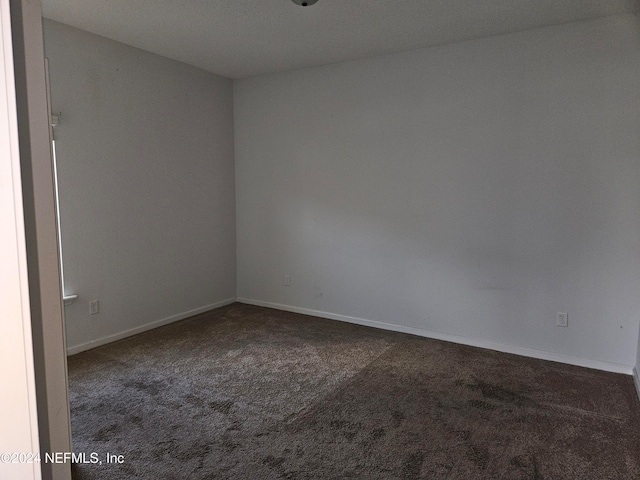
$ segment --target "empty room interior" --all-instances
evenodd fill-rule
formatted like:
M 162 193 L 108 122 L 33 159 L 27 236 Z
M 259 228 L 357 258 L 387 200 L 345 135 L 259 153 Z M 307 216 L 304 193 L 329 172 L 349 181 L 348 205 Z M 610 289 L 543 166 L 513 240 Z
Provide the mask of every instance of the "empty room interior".
M 640 478 L 640 21 L 637 1 L 452 1 L 320 0 L 305 7 L 289 0 L 178 2 L 43 0 L 44 41 L 50 81 L 63 271 L 73 451 L 110 452 L 122 460 L 108 465 L 74 464 L 75 478 Z

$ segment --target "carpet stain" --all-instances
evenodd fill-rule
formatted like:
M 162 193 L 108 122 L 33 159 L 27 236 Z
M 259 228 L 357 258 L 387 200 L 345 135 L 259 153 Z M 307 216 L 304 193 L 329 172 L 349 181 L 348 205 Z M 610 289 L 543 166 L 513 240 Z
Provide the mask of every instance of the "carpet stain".
M 402 412 L 398 410 L 394 410 L 391 415 L 392 415 L 393 420 L 393 424 L 392 424 L 394 428 L 398 428 L 406 418 L 403 412 Z
M 240 422 L 236 420 L 235 420 L 226 428 L 226 432 L 236 432 L 241 430 L 241 426 L 242 426 Z
M 178 460 L 184 462 L 194 459 L 202 459 L 208 455 L 211 451 L 213 447 L 209 444 L 203 443 L 196 443 L 192 444 L 187 444 L 181 449 L 172 452 L 172 456 Z
M 226 452 L 231 452 L 237 448 L 241 446 L 241 444 L 237 442 L 234 442 L 229 440 L 225 440 L 223 443 L 223 448 L 224 448 Z
M 402 479 L 408 480 L 419 479 L 421 471 L 425 456 L 424 452 L 416 452 L 407 457 L 404 461 L 402 472 Z
M 473 390 L 479 390 L 485 398 L 496 400 L 512 404 L 516 406 L 537 406 L 536 402 L 531 401 L 529 398 L 500 386 L 491 384 L 482 380 L 478 380 L 476 384 L 467 386 Z
M 172 439 L 168 441 L 159 441 L 155 444 L 151 450 L 151 455 L 155 462 L 161 462 L 165 456 L 171 454 L 176 448 L 176 441 Z
M 485 470 L 487 468 L 490 458 L 489 450 L 485 447 L 474 445 L 470 445 L 467 451 L 466 456 L 476 464 L 481 470 Z
M 132 389 L 146 394 L 155 397 L 159 396 L 160 392 L 166 391 L 171 387 L 165 379 L 156 379 L 144 380 L 137 379 L 123 382 L 123 386 L 128 389 Z
M 139 416 L 135 415 L 130 415 L 132 416 L 128 416 L 127 419 L 130 424 L 137 425 L 141 425 L 143 422 L 143 418 Z
M 234 402 L 232 401 L 226 401 L 224 402 L 209 402 L 208 405 L 211 410 L 227 415 L 230 411 L 234 404 Z
M 482 400 L 472 399 L 471 399 L 467 401 L 468 405 L 477 409 L 491 411 L 496 409 L 498 407 L 495 405 Z
M 275 469 L 281 470 L 281 468 L 285 461 L 285 457 L 275 457 L 271 455 L 269 455 L 262 460 L 265 465 L 267 465 L 272 468 Z
M 544 478 L 540 473 L 538 469 L 538 463 L 536 457 L 533 455 L 524 454 L 526 455 L 519 455 L 514 457 L 510 459 L 510 464 L 514 466 L 528 478 L 535 480 L 543 480 Z
M 343 420 L 335 420 L 330 422 L 330 426 L 331 430 L 342 435 L 346 439 L 352 441 L 358 433 L 362 430 L 362 423 L 358 422 L 351 422 Z
M 122 426 L 117 424 L 113 424 L 101 429 L 93 436 L 93 441 L 105 442 L 109 441 L 122 430 Z
M 203 408 L 205 406 L 205 402 L 203 399 L 192 394 L 188 394 L 183 397 L 184 401 L 191 405 L 199 408 Z
M 462 441 L 466 441 L 470 438 L 471 432 L 468 430 L 453 430 L 453 435 L 458 439 Z

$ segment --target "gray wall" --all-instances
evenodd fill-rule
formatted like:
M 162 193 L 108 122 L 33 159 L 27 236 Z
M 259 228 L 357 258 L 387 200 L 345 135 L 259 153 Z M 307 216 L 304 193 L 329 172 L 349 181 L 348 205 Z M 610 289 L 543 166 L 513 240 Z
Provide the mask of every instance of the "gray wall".
M 637 18 L 622 16 L 535 30 L 430 49 L 236 81 L 234 85 L 238 268 L 238 297 L 247 301 L 417 332 L 495 348 L 630 373 L 636 359 L 640 305 L 640 141 L 640 47 Z M 555 327 L 557 311 L 569 313 L 569 328 Z M 284 274 L 291 275 L 291 286 L 283 286 Z
M 154 325 L 206 309 L 235 299 L 235 219 L 232 81 L 183 64 L 50 21 L 45 21 L 45 46 L 50 65 L 53 112 L 62 112 L 60 125 L 55 129 L 59 178 L 65 293 L 80 295 L 77 301 L 66 309 L 68 348 L 74 351 Z M 100 315 L 89 316 L 90 300 L 100 300 Z

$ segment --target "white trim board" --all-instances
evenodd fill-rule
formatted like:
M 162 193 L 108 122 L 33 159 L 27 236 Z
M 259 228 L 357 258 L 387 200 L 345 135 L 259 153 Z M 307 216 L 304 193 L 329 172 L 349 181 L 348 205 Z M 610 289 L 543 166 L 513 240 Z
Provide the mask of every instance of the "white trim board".
M 640 373 L 639 373 L 637 368 L 633 367 L 633 376 L 634 382 L 638 396 L 638 397 L 640 401 Z
M 340 321 L 404 333 L 471 346 L 528 357 L 562 363 L 616 373 L 633 375 L 633 366 L 587 359 L 532 349 L 496 343 L 484 340 L 478 340 L 460 336 L 382 322 L 353 317 L 321 311 L 281 304 L 246 298 L 238 297 L 236 302 L 271 308 Z
M 231 304 L 236 302 L 236 298 L 233 297 L 208 305 L 170 316 L 163 319 L 151 322 L 144 325 L 140 326 L 88 342 L 67 348 L 67 355 L 71 355 L 107 344 L 122 339 L 165 325 L 178 321 L 218 308 Z

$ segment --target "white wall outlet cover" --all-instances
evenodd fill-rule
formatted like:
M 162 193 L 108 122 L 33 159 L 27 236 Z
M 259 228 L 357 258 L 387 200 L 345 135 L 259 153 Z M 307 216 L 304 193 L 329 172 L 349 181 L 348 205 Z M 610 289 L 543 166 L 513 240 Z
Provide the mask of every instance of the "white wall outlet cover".
M 568 314 L 563 312 L 558 312 L 557 315 L 557 326 L 566 327 L 568 326 Z
M 90 314 L 93 315 L 98 314 L 99 312 L 99 302 L 96 300 L 90 302 Z

